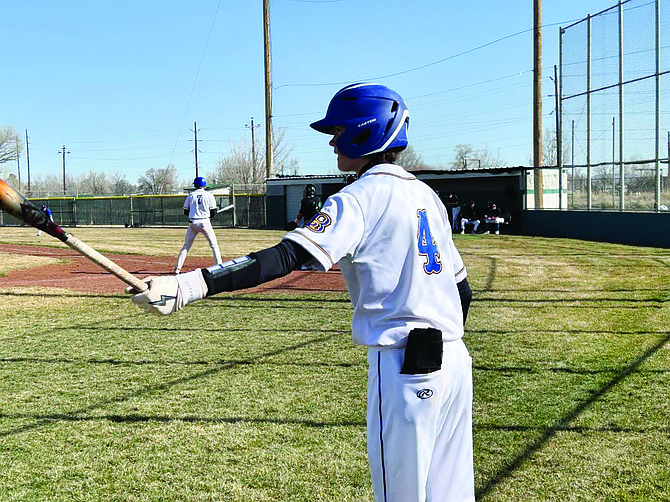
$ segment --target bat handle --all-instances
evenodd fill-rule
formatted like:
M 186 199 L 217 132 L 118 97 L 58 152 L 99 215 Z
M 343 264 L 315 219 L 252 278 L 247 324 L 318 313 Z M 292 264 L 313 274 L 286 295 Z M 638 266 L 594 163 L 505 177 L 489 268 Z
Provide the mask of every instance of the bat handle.
M 78 239 L 72 234 L 68 234 L 67 238 L 64 242 L 70 247 L 88 258 L 121 280 L 132 287 L 137 291 L 141 293 L 148 289 L 148 285 L 143 281 L 128 272 L 83 242 Z

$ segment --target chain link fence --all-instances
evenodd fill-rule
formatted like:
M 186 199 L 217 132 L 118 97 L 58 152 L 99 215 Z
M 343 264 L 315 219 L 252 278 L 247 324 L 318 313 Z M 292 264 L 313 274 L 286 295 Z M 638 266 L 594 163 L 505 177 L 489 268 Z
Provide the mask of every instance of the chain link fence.
M 39 207 L 43 204 L 50 208 L 55 222 L 61 226 L 70 227 L 89 225 L 136 227 L 147 226 L 176 226 L 187 225 L 188 221 L 183 212 L 183 205 L 186 195 L 182 193 L 167 195 L 93 196 L 30 197 L 29 200 Z M 265 189 L 264 183 L 254 185 L 232 185 L 224 189 L 212 189 L 219 211 L 211 220 L 214 227 L 237 227 L 266 228 Z M 21 226 L 23 222 L 3 212 L 0 212 L 0 226 Z
M 560 29 L 559 128 L 559 167 L 564 167 L 568 209 L 635 210 L 665 210 L 670 204 L 668 180 L 668 159 L 670 155 L 670 115 L 666 104 L 670 94 L 670 36 L 667 29 L 670 19 L 669 12 L 660 10 L 660 0 L 645 1 L 627 0 L 618 3 L 612 7 Z

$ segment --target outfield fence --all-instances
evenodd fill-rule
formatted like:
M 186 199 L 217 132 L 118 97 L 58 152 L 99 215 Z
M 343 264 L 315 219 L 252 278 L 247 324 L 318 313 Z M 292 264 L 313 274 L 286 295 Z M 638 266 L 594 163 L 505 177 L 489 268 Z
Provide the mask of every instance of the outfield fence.
M 189 224 L 183 212 L 183 205 L 186 195 L 182 193 L 165 195 L 94 196 L 70 196 L 35 198 L 28 199 L 39 207 L 44 204 L 50 208 L 55 222 L 63 227 L 74 227 L 84 225 L 122 226 L 129 227 L 156 226 L 180 226 Z M 265 193 L 259 193 L 257 186 L 248 187 L 241 186 L 222 194 L 213 193 L 220 211 L 211 221 L 215 227 L 233 227 L 264 228 L 266 224 Z M 0 226 L 22 226 L 23 222 L 3 212 L 0 212 Z

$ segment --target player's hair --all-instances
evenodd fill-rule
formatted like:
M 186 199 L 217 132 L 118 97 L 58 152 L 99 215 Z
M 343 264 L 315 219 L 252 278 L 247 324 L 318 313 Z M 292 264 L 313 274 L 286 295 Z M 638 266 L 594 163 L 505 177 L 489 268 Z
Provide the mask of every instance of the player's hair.
M 401 150 L 390 150 L 371 155 L 367 157 L 368 161 L 364 167 L 359 173 L 359 176 L 369 169 L 376 165 L 381 164 L 395 164 L 397 160 Z

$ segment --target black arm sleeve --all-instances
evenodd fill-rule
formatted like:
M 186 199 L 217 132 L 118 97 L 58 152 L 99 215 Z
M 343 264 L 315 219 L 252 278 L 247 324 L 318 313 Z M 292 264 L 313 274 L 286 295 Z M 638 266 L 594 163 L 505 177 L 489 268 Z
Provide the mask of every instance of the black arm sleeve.
M 183 209 L 183 211 L 184 215 L 188 217 L 189 215 L 189 209 Z
M 311 259 L 311 255 L 303 248 L 290 240 L 282 240 L 279 244 L 270 248 L 250 254 L 238 263 L 230 263 L 223 266 L 215 266 L 202 270 L 203 277 L 208 287 L 207 297 L 220 292 L 251 288 L 289 274 L 293 270 L 299 267 Z
M 216 215 L 218 210 L 215 207 L 214 209 L 210 209 L 210 218 L 212 218 Z
M 469 285 L 467 278 L 456 284 L 457 285 L 461 303 L 463 315 L 463 324 L 465 325 L 467 318 L 469 307 L 472 297 L 472 292 Z

